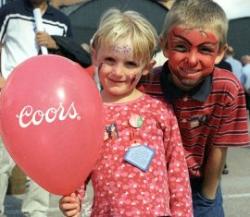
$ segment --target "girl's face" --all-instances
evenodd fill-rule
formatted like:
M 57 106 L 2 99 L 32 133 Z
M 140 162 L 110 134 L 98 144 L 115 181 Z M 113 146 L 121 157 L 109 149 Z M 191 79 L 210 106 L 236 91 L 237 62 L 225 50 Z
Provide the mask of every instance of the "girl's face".
M 184 28 L 179 26 L 173 28 L 169 33 L 167 37 L 167 45 L 164 49 L 164 55 L 170 59 L 168 63 L 174 83 L 181 88 L 187 90 L 192 88 L 197 85 L 207 76 L 213 72 L 214 65 L 220 62 L 224 55 L 224 48 L 219 50 L 219 39 L 214 33 L 210 31 L 206 31 L 198 29 L 194 29 Z
M 124 102 L 136 98 L 136 87 L 142 75 L 146 75 L 149 71 L 149 67 L 142 62 L 142 60 L 135 60 L 133 53 L 133 48 L 132 44 L 130 40 L 126 40 L 115 44 L 109 45 L 102 44 L 98 50 L 94 51 L 93 55 L 93 59 L 95 64 L 98 68 L 100 81 L 103 87 L 102 95 L 107 99 L 112 100 L 118 100 Z

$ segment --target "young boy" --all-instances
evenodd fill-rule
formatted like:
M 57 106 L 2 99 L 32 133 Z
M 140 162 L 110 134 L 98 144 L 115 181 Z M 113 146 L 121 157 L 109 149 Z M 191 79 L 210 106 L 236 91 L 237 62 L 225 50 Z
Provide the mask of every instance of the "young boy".
M 167 101 L 173 104 L 175 113 L 177 117 L 180 129 L 190 176 L 193 198 L 194 217 L 224 217 L 222 202 L 222 196 L 220 186 L 220 180 L 228 147 L 243 147 L 249 145 L 249 141 L 244 92 L 240 83 L 232 73 L 226 70 L 214 67 L 223 58 L 227 43 L 227 38 L 228 22 L 225 14 L 219 5 L 211 0 L 177 0 L 167 15 L 161 37 L 161 45 L 164 55 L 169 59 L 162 67 L 157 69 L 154 73 L 155 77 L 151 78 L 155 86 L 156 76 L 160 79 L 162 90 Z M 145 85 L 145 92 L 152 92 L 156 87 Z

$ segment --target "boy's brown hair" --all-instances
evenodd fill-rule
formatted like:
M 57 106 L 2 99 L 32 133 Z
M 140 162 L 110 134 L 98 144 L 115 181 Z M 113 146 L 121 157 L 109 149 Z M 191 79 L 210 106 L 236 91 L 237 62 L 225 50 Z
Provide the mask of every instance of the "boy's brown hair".
M 167 35 L 172 28 L 176 26 L 181 26 L 186 27 L 191 29 L 194 28 L 198 28 L 202 30 L 209 30 L 213 32 L 218 36 L 220 48 L 224 48 L 227 43 L 228 21 L 225 13 L 223 9 L 215 2 L 211 0 L 176 0 L 169 12 L 167 13 L 164 24 L 162 33 L 161 34 L 162 45 L 164 48 L 167 44 Z

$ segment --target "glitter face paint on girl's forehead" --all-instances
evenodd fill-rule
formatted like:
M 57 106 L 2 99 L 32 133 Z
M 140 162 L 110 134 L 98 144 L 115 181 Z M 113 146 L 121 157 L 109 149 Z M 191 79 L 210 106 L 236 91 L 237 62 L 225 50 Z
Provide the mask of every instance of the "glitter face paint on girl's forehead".
M 128 45 L 115 45 L 111 47 L 111 48 L 113 52 L 128 56 L 129 55 L 133 54 L 132 53 L 132 48 Z

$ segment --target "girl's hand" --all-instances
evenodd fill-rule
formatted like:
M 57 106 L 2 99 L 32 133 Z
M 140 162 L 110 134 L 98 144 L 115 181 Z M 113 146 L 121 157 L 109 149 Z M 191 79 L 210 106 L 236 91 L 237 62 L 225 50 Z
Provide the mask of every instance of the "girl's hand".
M 69 217 L 80 217 L 81 206 L 81 202 L 79 197 L 74 193 L 72 193 L 72 194 L 68 196 L 64 196 L 60 199 L 59 203 L 59 207 L 61 211 L 64 215 L 64 216 Z

